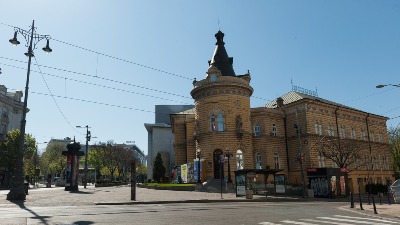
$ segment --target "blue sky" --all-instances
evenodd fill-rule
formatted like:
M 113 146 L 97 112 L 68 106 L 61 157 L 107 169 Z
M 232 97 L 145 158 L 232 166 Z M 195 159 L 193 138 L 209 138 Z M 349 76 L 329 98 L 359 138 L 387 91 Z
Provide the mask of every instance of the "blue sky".
M 98 137 L 89 142 L 113 140 L 117 143 L 133 141 L 147 154 L 147 132 L 143 123 L 154 123 L 154 106 L 161 104 L 193 104 L 190 94 L 193 78 L 203 79 L 215 47 L 214 35 L 220 28 L 225 34 L 225 45 L 229 55 L 234 58 L 234 69 L 237 74 L 243 74 L 249 70 L 252 78 L 251 84 L 255 91 L 251 100 L 251 107 L 259 107 L 291 90 L 291 83 L 312 90 L 317 89 L 320 97 L 371 113 L 389 117 L 387 126 L 396 126 L 400 123 L 399 88 L 391 87 L 376 89 L 376 84 L 399 84 L 400 64 L 400 1 L 236 1 L 229 0 L 219 1 L 153 1 L 117 0 L 113 1 L 85 0 L 44 0 L 32 1 L 15 0 L 0 2 L 0 67 L 2 71 L 0 83 L 10 89 L 24 90 L 26 78 L 27 59 L 23 54 L 27 48 L 22 44 L 15 48 L 7 41 L 13 36 L 13 26 L 28 30 L 34 19 L 38 34 L 47 34 L 51 36 L 50 46 L 54 51 L 47 55 L 41 51 L 46 41 L 40 41 L 33 60 L 31 77 L 26 130 L 40 142 L 48 141 L 52 138 L 76 137 L 77 141 L 85 142 L 85 130 L 74 127 L 89 125 L 92 135 Z M 50 91 L 54 95 L 55 103 L 50 95 Z M 19 35 L 19 39 L 23 44 L 23 37 Z

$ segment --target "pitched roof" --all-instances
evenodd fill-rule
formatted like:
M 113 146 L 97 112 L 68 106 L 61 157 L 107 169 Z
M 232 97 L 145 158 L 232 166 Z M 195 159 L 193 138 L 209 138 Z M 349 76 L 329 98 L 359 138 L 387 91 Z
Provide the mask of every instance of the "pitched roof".
M 303 99 L 307 99 L 322 102 L 328 104 L 350 109 L 360 111 L 360 110 L 343 105 L 335 102 L 324 99 L 319 97 L 313 96 L 298 92 L 292 91 L 281 96 L 281 97 L 283 100 L 283 104 L 285 105 L 293 103 Z M 275 99 L 265 105 L 264 106 L 264 107 L 269 108 L 277 108 L 277 100 Z

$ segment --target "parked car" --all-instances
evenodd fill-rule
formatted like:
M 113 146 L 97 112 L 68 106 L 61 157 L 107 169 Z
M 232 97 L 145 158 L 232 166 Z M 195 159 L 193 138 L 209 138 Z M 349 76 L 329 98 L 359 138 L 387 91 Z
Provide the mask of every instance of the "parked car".
M 395 202 L 399 204 L 400 204 L 400 179 L 397 180 L 390 186 L 389 190 L 390 192 L 393 196 Z

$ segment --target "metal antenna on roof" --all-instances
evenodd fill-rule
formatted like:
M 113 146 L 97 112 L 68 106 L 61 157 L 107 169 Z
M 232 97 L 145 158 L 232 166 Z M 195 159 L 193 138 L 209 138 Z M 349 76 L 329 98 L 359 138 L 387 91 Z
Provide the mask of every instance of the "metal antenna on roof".
M 220 20 L 218 15 L 218 29 L 221 30 L 220 24 Z

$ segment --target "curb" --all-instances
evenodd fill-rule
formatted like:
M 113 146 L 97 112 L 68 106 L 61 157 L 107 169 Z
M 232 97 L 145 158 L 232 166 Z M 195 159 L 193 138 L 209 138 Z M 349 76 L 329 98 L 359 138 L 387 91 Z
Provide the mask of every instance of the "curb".
M 229 202 L 303 202 L 307 201 L 309 200 L 299 199 L 279 199 L 263 198 L 259 198 L 257 199 L 210 199 L 188 200 L 182 200 L 160 201 L 142 201 L 120 202 L 94 202 L 95 205 L 127 205 L 146 204 L 165 204 L 186 203 L 208 203 Z

